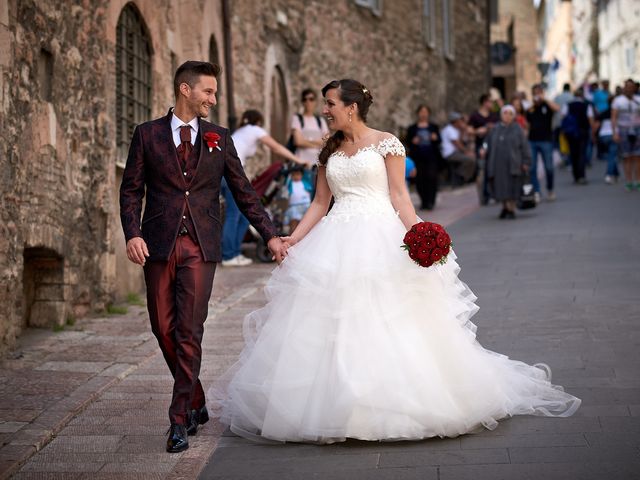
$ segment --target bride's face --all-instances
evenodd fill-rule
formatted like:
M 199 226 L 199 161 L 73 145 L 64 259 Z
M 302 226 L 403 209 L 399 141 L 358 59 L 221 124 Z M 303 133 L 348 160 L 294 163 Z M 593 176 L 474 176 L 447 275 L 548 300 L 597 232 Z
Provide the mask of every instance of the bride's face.
M 349 123 L 349 112 L 351 112 L 352 120 L 355 120 L 355 112 L 354 105 L 346 106 L 340 98 L 338 89 L 331 89 L 326 92 L 324 108 L 322 112 L 326 119 L 329 128 L 334 131 L 339 130 L 343 130 Z

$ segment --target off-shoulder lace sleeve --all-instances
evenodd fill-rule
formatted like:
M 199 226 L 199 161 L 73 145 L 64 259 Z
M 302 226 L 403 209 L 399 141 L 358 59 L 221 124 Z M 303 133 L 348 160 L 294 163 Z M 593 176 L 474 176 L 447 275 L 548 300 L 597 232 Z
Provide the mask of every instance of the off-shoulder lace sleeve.
M 405 149 L 403 145 L 396 136 L 392 135 L 380 141 L 378 145 L 378 151 L 384 158 L 388 155 L 399 156 L 406 157 Z

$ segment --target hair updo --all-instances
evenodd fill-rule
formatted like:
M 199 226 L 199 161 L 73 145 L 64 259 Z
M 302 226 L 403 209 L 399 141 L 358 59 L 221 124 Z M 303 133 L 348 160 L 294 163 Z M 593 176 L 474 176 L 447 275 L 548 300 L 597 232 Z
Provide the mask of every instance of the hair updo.
M 364 123 L 370 106 L 374 101 L 370 91 L 361 83 L 352 79 L 343 79 L 341 80 L 335 80 L 330 82 L 322 88 L 322 95 L 326 98 L 326 93 L 330 90 L 334 89 L 338 90 L 340 100 L 347 106 L 354 104 L 358 106 L 357 114 Z M 326 165 L 329 157 L 336 151 L 345 137 L 342 131 L 338 130 L 327 140 L 319 155 L 319 161 L 320 165 Z

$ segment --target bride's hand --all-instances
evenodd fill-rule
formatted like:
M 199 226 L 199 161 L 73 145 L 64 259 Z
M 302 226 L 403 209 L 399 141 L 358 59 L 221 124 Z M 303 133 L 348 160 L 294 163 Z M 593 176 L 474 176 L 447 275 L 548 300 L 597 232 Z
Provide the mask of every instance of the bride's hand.
M 296 244 L 298 241 L 298 240 L 291 236 L 283 236 L 285 237 L 281 237 L 282 241 L 288 244 L 288 246 L 292 246 Z

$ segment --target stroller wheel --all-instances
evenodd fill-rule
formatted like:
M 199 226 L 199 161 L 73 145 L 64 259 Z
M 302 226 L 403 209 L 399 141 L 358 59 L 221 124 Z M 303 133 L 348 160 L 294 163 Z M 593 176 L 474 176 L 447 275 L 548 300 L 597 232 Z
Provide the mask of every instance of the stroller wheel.
M 256 256 L 259 261 L 263 263 L 272 263 L 272 255 L 271 251 L 270 251 L 262 238 L 256 238 Z

